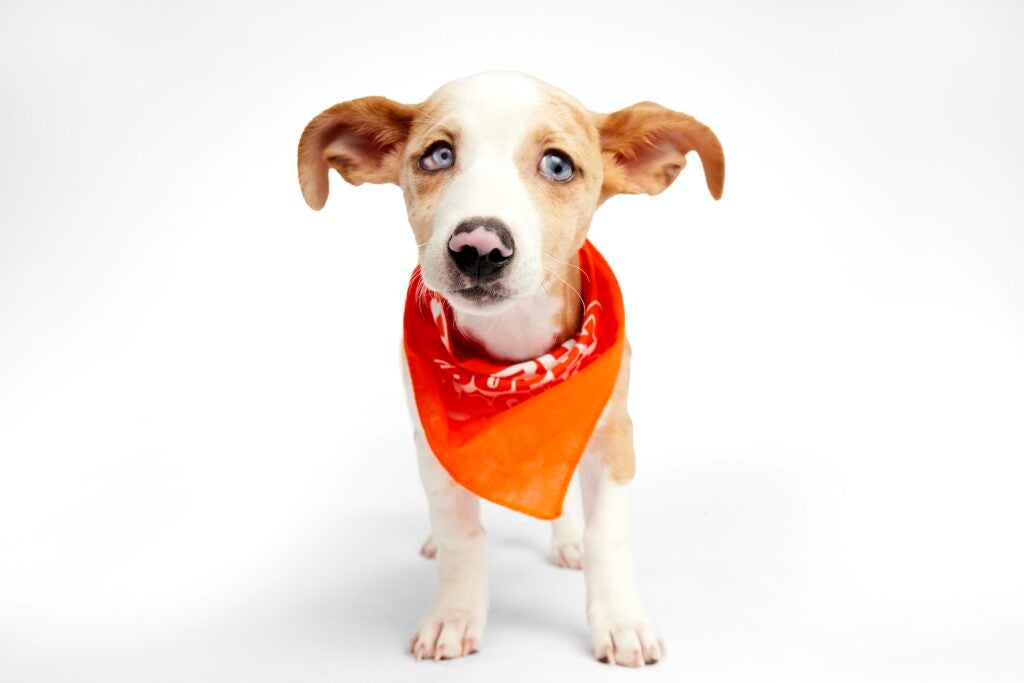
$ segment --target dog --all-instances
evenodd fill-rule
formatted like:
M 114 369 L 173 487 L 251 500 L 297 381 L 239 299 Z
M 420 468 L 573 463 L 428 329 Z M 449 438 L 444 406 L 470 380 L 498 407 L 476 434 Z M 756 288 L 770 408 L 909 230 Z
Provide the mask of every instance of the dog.
M 587 618 L 596 659 L 625 667 L 653 664 L 665 656 L 665 648 L 639 596 L 631 547 L 631 504 L 628 484 L 635 474 L 632 426 L 626 405 L 630 363 L 629 343 L 615 344 L 614 277 L 608 274 L 604 299 L 587 302 L 583 296 L 603 261 L 586 239 L 594 211 L 616 194 L 659 194 L 675 181 L 690 151 L 697 151 L 711 196 L 720 199 L 724 181 L 724 154 L 715 133 L 692 117 L 646 101 L 609 114 L 592 113 L 567 93 L 527 75 L 513 72 L 488 72 L 446 84 L 420 104 L 404 104 L 376 96 L 342 102 L 320 113 L 303 129 L 298 150 L 298 175 L 305 202 L 317 211 L 326 204 L 332 167 L 349 183 L 394 183 L 401 187 L 419 255 L 406 306 L 405 369 L 421 477 L 428 501 L 432 533 L 421 552 L 437 558 L 439 579 L 436 599 L 411 639 L 408 651 L 418 659 L 450 659 L 478 652 L 485 627 L 488 607 L 484 530 L 479 521 L 480 496 L 543 518 L 553 518 L 552 555 L 558 565 L 585 570 Z M 575 469 L 582 494 L 585 522 L 560 500 Z M 452 402 L 478 400 L 483 417 L 461 415 Z M 487 422 L 523 414 L 536 405 L 525 422 Z M 565 441 L 550 458 L 542 453 L 555 439 Z M 462 438 L 479 423 L 483 441 Z M 573 423 L 573 433 L 558 431 L 560 422 Z

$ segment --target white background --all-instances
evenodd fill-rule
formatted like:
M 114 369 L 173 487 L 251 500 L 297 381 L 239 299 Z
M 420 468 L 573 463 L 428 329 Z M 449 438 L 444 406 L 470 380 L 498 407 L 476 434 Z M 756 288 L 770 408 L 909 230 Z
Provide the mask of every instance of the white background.
M 0 681 L 227 681 L 610 680 L 632 675 L 590 661 L 580 575 L 546 564 L 547 525 L 487 506 L 493 602 L 482 654 L 462 661 L 415 664 L 402 650 L 432 596 L 434 566 L 416 554 L 428 530 L 397 363 L 402 298 L 416 254 L 397 187 L 348 187 L 336 177 L 324 212 L 307 209 L 296 182 L 295 145 L 306 121 L 334 102 L 374 93 L 416 103 L 447 80 L 492 68 L 521 69 L 564 88 L 597 112 L 651 99 L 711 124 L 729 161 L 724 198 L 712 202 L 695 162 L 663 196 L 615 198 L 600 210 L 590 234 L 622 279 L 635 357 L 631 404 L 637 428 L 636 528 L 642 590 L 671 654 L 642 676 L 665 681 L 1020 681 L 1024 676 L 1024 500 L 1024 235 L 1022 97 L 1024 13 L 1019 3 L 505 3 L 352 3 L 2 3 L 0 14 Z

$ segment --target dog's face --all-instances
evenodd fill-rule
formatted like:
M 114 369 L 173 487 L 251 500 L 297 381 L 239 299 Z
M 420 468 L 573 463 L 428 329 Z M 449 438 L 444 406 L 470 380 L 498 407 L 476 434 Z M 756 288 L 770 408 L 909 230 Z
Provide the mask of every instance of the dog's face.
M 657 193 L 668 187 L 685 164 L 685 154 L 693 149 L 700 155 L 710 191 L 716 199 L 721 195 L 725 165 L 719 142 L 710 129 L 688 116 L 645 102 L 609 115 L 591 113 L 570 96 L 529 76 L 508 72 L 491 72 L 446 84 L 420 105 L 404 105 L 377 96 L 337 104 L 310 121 L 299 144 L 299 178 L 306 201 L 316 210 L 325 204 L 328 192 L 328 168 L 334 168 L 351 184 L 392 182 L 401 186 L 417 244 L 423 282 L 442 295 L 457 309 L 478 314 L 496 314 L 559 278 L 584 240 L 596 207 L 616 193 Z

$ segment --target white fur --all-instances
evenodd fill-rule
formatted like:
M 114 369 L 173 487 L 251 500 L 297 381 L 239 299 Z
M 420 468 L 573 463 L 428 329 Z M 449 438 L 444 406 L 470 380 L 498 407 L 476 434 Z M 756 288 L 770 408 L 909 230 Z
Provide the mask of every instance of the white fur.
M 625 666 L 641 666 L 645 661 L 656 661 L 664 656 L 664 646 L 652 624 L 640 598 L 636 583 L 632 544 L 632 506 L 629 486 L 613 481 L 602 461 L 602 452 L 589 446 L 580 463 L 578 471 L 582 491 L 586 526 L 584 537 L 584 564 L 587 592 L 587 614 L 595 656 Z
M 485 533 L 479 522 L 479 500 L 452 480 L 429 449 L 420 428 L 415 435 L 421 479 L 427 496 L 438 568 L 438 591 L 432 607 L 421 621 L 410 644 L 410 651 L 418 658 L 446 658 L 462 656 L 475 651 L 481 641 L 487 617 L 488 597 L 485 546 Z
M 467 311 L 455 310 L 455 320 L 459 328 L 481 343 L 492 356 L 503 360 L 518 361 L 539 356 L 549 351 L 558 341 L 559 327 L 556 322 L 556 315 L 562 304 L 543 289 L 533 295 L 518 298 L 500 314 L 477 314 Z
M 436 210 L 432 235 L 423 249 L 420 259 L 423 280 L 429 288 L 447 295 L 455 287 L 449 263 L 448 247 L 451 234 L 461 221 L 476 217 L 497 217 L 507 225 L 515 242 L 515 257 L 503 282 L 514 296 L 529 296 L 539 291 L 543 282 L 542 253 L 543 222 L 519 173 L 515 155 L 536 119 L 542 99 L 537 82 L 525 75 L 506 72 L 493 72 L 448 84 L 444 89 L 452 100 L 451 115 L 460 122 L 461 135 L 456 150 L 457 173 L 442 197 Z M 491 314 L 500 312 L 515 305 L 515 299 L 481 309 L 473 303 L 458 296 L 449 296 L 449 301 L 456 310 Z
M 584 548 L 583 539 L 583 522 L 578 478 L 574 477 L 571 483 L 564 502 L 562 515 L 552 523 L 552 532 L 550 558 L 558 566 L 571 569 L 582 569 Z

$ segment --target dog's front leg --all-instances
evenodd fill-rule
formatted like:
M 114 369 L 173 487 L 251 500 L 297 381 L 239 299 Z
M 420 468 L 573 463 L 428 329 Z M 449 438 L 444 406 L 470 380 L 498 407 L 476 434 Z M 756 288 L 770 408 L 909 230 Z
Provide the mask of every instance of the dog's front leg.
M 562 515 L 553 522 L 550 557 L 555 564 L 561 567 L 572 569 L 581 569 L 583 564 L 583 539 L 582 522 L 579 507 L 579 493 L 575 476 L 565 497 Z
M 599 449 L 594 448 L 584 455 L 580 468 L 587 527 L 584 534 L 585 572 L 587 592 L 587 614 L 595 657 L 601 660 L 629 666 L 655 662 L 663 656 L 664 649 L 641 601 L 636 583 L 631 532 L 631 498 L 628 486 L 615 480 Z
M 628 345 L 618 383 L 603 416 L 579 465 L 579 474 L 585 514 L 584 550 L 585 558 L 584 567 L 587 591 L 587 613 L 595 656 L 600 660 L 630 666 L 654 663 L 664 656 L 665 651 L 641 601 L 636 583 L 632 541 L 632 503 L 628 484 L 634 474 L 634 457 L 631 420 L 626 409 L 626 394 L 628 389 L 630 354 Z
M 428 501 L 432 532 L 438 563 L 438 592 L 432 607 L 422 620 L 410 643 L 410 652 L 417 658 L 447 659 L 471 654 L 478 649 L 486 622 L 488 597 L 484 531 L 479 522 L 479 500 L 452 480 L 431 451 L 421 430 L 417 429 L 415 437 L 421 477 Z

